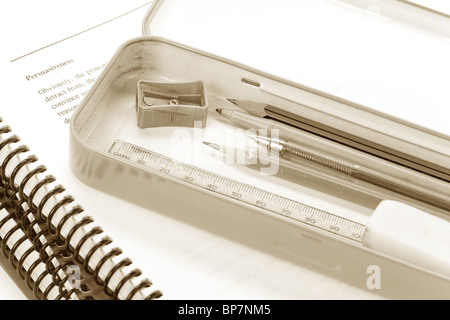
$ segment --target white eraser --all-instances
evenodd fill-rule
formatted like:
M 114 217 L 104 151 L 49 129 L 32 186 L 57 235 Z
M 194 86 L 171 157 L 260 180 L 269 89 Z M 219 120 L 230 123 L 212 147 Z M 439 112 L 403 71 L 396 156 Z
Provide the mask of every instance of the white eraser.
M 396 201 L 385 200 L 380 203 L 373 213 L 369 220 L 363 240 L 363 245 L 376 251 L 437 273 L 450 278 L 450 222 L 413 207 Z

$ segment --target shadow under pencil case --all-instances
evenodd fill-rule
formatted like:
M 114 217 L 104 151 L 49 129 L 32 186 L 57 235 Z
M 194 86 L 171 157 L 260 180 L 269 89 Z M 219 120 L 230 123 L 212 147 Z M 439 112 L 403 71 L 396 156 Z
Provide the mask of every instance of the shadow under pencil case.
M 206 228 L 217 223 L 207 215 L 203 215 L 197 207 L 212 208 L 211 200 L 204 200 L 206 195 L 220 200 L 220 206 L 214 205 L 215 212 L 208 212 L 221 221 L 236 217 L 231 211 L 239 201 L 222 196 L 214 190 L 214 184 L 202 189 L 191 183 L 189 175 L 167 175 L 166 158 L 161 156 L 161 165 L 150 170 L 142 169 L 145 150 L 166 142 L 160 139 L 160 135 L 173 133 L 173 128 L 165 130 L 163 126 L 193 128 L 195 120 L 200 120 L 200 129 L 207 125 L 206 118 L 215 112 L 215 108 L 225 106 L 228 98 L 245 99 L 263 102 L 273 106 L 283 106 L 285 115 L 302 108 L 308 126 L 318 122 L 324 125 L 318 129 L 349 139 L 340 131 L 347 124 L 352 134 L 363 138 L 371 148 L 378 150 L 375 142 L 384 141 L 392 148 L 402 151 L 404 146 L 413 155 L 432 155 L 427 160 L 436 174 L 419 170 L 380 156 L 311 130 L 302 131 L 304 142 L 324 152 L 363 164 L 368 168 L 430 190 L 442 198 L 450 195 L 450 186 L 447 177 L 450 173 L 450 142 L 446 135 L 425 129 L 355 104 L 286 79 L 210 53 L 206 51 L 193 47 L 162 37 L 146 35 L 125 42 L 117 51 L 71 119 L 70 130 L 70 165 L 76 176 L 86 184 L 155 210 L 171 211 L 174 197 L 192 207 L 189 213 L 182 215 L 171 212 L 175 217 Z M 394 199 L 414 205 L 439 216 L 448 216 L 448 209 L 431 205 L 362 181 L 351 179 L 345 174 L 335 174 L 328 169 L 309 163 L 303 163 L 304 177 L 340 195 L 352 197 L 357 201 L 367 198 Z M 294 224 L 286 233 L 284 227 L 273 227 L 258 239 L 271 242 L 271 233 L 289 242 L 305 233 L 311 238 L 319 237 L 322 245 L 331 239 L 354 250 L 355 244 L 347 239 L 335 239 L 334 235 L 300 224 Z M 158 29 L 157 24 L 167 11 L 173 13 L 175 20 L 185 6 L 176 1 L 155 1 L 144 21 L 144 34 L 149 34 L 150 27 Z M 156 109 L 156 114 L 163 117 L 163 123 L 150 117 L 147 122 L 142 121 L 145 108 L 139 108 L 142 96 L 138 95 L 143 83 L 156 95 L 151 96 L 162 109 Z M 175 109 L 185 94 L 204 97 L 194 102 L 197 111 L 191 114 L 183 109 Z M 246 210 L 264 212 L 268 218 L 285 222 L 286 218 L 263 210 L 260 200 L 258 208 L 242 205 Z M 171 84 L 200 84 L 185 91 L 172 91 Z M 424 280 L 439 284 L 440 279 L 433 274 Z M 188 117 L 188 121 L 171 118 L 177 112 Z M 143 155 L 136 161 L 131 161 L 127 152 Z M 369 118 L 377 121 L 371 122 L 375 127 L 363 127 Z M 123 145 L 130 149 L 123 153 L 115 151 Z M 172 11 L 174 4 L 181 5 L 180 12 Z M 195 21 L 194 5 L 188 12 Z M 328 257 L 320 257 L 329 265 Z M 404 141 L 405 131 L 410 139 Z M 256 221 L 254 217 L 248 216 L 249 221 Z M 159 84 L 163 84 L 164 90 L 160 91 Z M 154 131 L 154 127 L 160 127 L 161 131 Z M 186 186 L 193 190 L 182 191 Z M 366 251 L 366 257 L 374 252 Z M 154 105 L 152 100 L 146 107 Z M 388 135 L 388 139 L 377 139 Z M 349 254 L 347 262 L 353 260 Z M 329 244 L 330 251 L 335 244 Z M 208 22 L 212 17 L 204 17 Z M 301 253 L 302 248 L 294 249 Z M 209 6 L 206 1 L 202 5 Z

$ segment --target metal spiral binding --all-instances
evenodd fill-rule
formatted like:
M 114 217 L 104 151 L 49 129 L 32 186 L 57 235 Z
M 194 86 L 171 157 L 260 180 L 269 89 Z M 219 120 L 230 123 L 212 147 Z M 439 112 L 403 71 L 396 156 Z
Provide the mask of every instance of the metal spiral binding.
M 18 187 L 13 183 L 18 170 L 29 163 L 37 160 L 37 157 L 29 157 L 19 163 L 19 166 L 15 168 L 14 173 L 9 179 L 6 175 L 6 167 L 13 157 L 29 150 L 27 146 L 22 146 L 13 150 L 6 156 L 1 164 L 0 171 L 1 180 L 0 184 L 2 188 L 1 192 L 3 196 L 1 209 L 7 209 L 8 215 L 1 222 L 1 226 L 13 219 L 16 223 L 4 236 L 2 240 L 1 252 L 13 268 L 17 270 L 19 276 L 25 283 L 28 289 L 32 291 L 35 297 L 39 299 L 46 299 L 48 295 L 54 287 L 58 287 L 59 294 L 55 299 L 70 298 L 75 292 L 79 299 L 93 298 L 85 294 L 80 294 L 80 288 L 65 289 L 66 282 L 70 279 L 71 275 L 66 272 L 62 281 L 54 281 L 49 286 L 42 291 L 41 284 L 45 277 L 49 275 L 55 280 L 55 277 L 62 268 L 74 265 L 74 262 L 63 257 L 66 252 L 65 248 L 56 250 L 54 245 L 56 241 L 50 231 L 38 220 L 29 215 L 38 208 L 33 203 L 33 198 L 39 189 L 55 180 L 54 176 L 48 176 L 37 183 L 27 198 L 24 194 L 23 189 L 28 180 L 40 172 L 44 172 L 45 167 L 41 166 L 27 174 Z M 28 270 L 23 270 L 23 264 L 28 257 L 35 251 L 39 253 L 39 259 L 34 260 Z M 18 248 L 27 240 L 31 242 L 32 246 L 18 259 L 15 257 Z M 24 232 L 21 238 L 15 242 L 11 249 L 8 248 L 7 244 L 13 234 L 20 229 Z M 38 275 L 36 281 L 32 281 L 32 275 L 34 271 L 40 263 L 45 263 L 45 270 Z M 2 143 L 2 148 L 9 144 L 19 141 L 15 135 L 13 139 L 7 139 L 8 143 Z M 52 268 L 52 262 L 56 257 L 59 263 L 59 268 Z M 50 246 L 53 253 L 49 256 L 46 251 Z M 10 132 L 9 127 L 6 131 L 3 127 L 1 132 Z M 62 258 L 67 260 L 61 263 Z M 25 204 L 29 207 L 24 209 Z M 43 236 L 46 241 L 42 241 Z
M 29 149 L 27 146 L 23 145 L 15 149 L 7 155 L 2 163 L 0 172 L 2 180 L 6 181 L 7 180 L 6 175 L 6 171 L 5 173 L 6 167 L 7 165 L 12 158 L 20 153 L 23 153 L 29 151 Z
M 19 223 L 15 224 L 4 236 L 0 242 L 2 255 L 8 260 L 10 265 L 16 270 L 19 277 L 23 280 L 25 285 L 33 294 L 36 299 L 46 299 L 48 295 L 54 287 L 58 286 L 60 294 L 54 299 L 69 299 L 73 292 L 77 294 L 78 299 L 82 299 L 86 297 L 85 293 L 81 294 L 79 288 L 73 288 L 69 291 L 64 288 L 65 282 L 53 282 L 43 290 L 41 284 L 46 277 L 50 275 L 55 276 L 61 269 L 51 268 L 50 262 L 66 251 L 64 250 L 56 251 L 52 246 L 53 254 L 49 256 L 45 250 L 54 243 L 52 241 L 41 243 L 41 237 L 49 234 L 48 229 L 41 229 L 37 232 L 34 227 L 39 226 L 36 220 L 29 222 L 28 216 L 31 212 L 27 209 L 25 213 L 20 220 L 16 220 L 17 215 L 11 204 L 9 199 L 2 199 L 2 204 L 0 209 L 6 209 L 8 214 L 0 223 L 0 229 L 5 224 L 12 219 Z M 17 249 L 28 239 L 32 244 L 24 254 L 17 260 L 16 255 Z M 14 244 L 9 250 L 7 244 L 14 233 L 20 229 L 25 232 Z M 35 259 L 27 270 L 24 270 L 23 265 L 26 260 L 33 252 L 38 252 L 39 258 Z M 34 282 L 31 276 L 40 263 L 45 263 L 46 268 L 37 277 Z M 70 265 L 74 265 L 73 261 L 67 260 L 61 265 L 61 259 L 58 259 L 59 265 L 64 267 Z M 66 273 L 64 279 L 70 279 L 71 274 Z M 28 224 L 24 222 L 28 219 Z
M 17 189 L 14 183 L 17 173 L 24 167 L 28 166 L 28 165 L 37 161 L 39 159 L 35 156 L 33 155 L 26 158 L 20 162 L 19 163 L 13 170 L 10 177 L 8 182 L 11 190 L 18 192 L 18 187 Z
M 109 287 L 109 282 L 117 272 L 132 264 L 131 260 L 127 258 L 115 263 L 103 279 L 99 275 L 102 266 L 111 258 L 119 255 L 123 252 L 118 248 L 114 248 L 103 254 L 106 246 L 112 243 L 112 239 L 106 236 L 97 242 L 94 237 L 103 233 L 102 228 L 95 226 L 85 233 L 75 246 L 71 245 L 72 236 L 82 228 L 94 222 L 93 218 L 88 216 L 82 217 L 80 221 L 71 227 L 65 238 L 60 232 L 68 220 L 84 212 L 82 206 L 74 205 L 59 221 L 56 227 L 53 223 L 53 219 L 57 211 L 71 204 L 75 200 L 71 195 L 58 198 L 58 203 L 54 204 L 46 217 L 43 213 L 43 208 L 50 199 L 63 193 L 66 189 L 59 184 L 47 192 L 48 186 L 57 180 L 54 176 L 48 174 L 45 178 L 39 179 L 39 175 L 47 171 L 46 166 L 40 165 L 29 171 L 19 183 L 15 180 L 20 170 L 37 161 L 37 157 L 29 156 L 18 162 L 8 178 L 6 168 L 11 160 L 29 151 L 28 146 L 21 146 L 10 151 L 1 163 L 0 172 L 0 187 L 4 197 L 8 199 L 8 214 L 0 223 L 0 229 L 10 218 L 18 223 L 0 240 L 1 252 L 9 261 L 11 266 L 15 268 L 18 274 L 37 299 L 47 299 L 50 293 L 57 287 L 59 294 L 55 299 L 68 299 L 75 293 L 79 299 L 91 299 L 95 297 L 84 282 L 79 288 L 68 289 L 67 283 L 71 280 L 67 267 L 75 265 L 83 271 L 83 277 L 90 279 L 101 286 L 104 294 L 110 298 L 117 299 L 125 284 L 143 273 L 138 269 L 134 269 L 123 277 L 113 291 Z M 139 292 L 153 285 L 148 279 L 144 279 L 129 292 L 126 299 L 131 299 Z M 11 249 L 7 248 L 7 240 L 20 228 L 25 234 L 13 245 Z M 5 147 L 19 142 L 20 138 L 14 134 L 0 142 L 0 152 Z M 28 239 L 32 245 L 18 260 L 14 257 L 20 245 Z M 34 251 L 38 251 L 39 256 L 26 271 L 23 266 L 26 259 Z M 82 246 L 89 240 L 94 240 L 94 244 L 83 258 L 80 253 Z M 25 192 L 25 187 L 32 178 L 38 178 L 38 182 L 27 196 Z M 33 282 L 32 273 L 40 263 L 44 263 L 45 269 Z M 93 256 L 98 252 L 102 252 L 103 256 L 93 268 L 89 266 Z M 163 295 L 157 289 L 145 297 L 145 299 L 157 299 Z M 37 205 L 34 197 L 40 190 L 45 190 L 45 194 Z M 46 277 L 51 277 L 52 283 L 42 290 L 40 286 Z M 0 136 L 11 131 L 10 126 L 2 126 L 0 130 Z M 53 266 L 54 261 L 58 262 L 58 266 Z M 48 255 L 47 250 L 53 252 Z

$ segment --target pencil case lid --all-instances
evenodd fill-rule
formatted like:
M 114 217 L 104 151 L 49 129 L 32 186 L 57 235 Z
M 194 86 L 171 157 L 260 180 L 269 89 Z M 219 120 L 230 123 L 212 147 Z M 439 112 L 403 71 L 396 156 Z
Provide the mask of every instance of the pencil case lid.
M 142 22 L 143 34 L 161 37 L 240 63 L 273 76 L 248 79 L 243 76 L 241 81 L 264 94 L 283 99 L 285 103 L 275 106 L 285 117 L 300 116 L 309 127 L 330 138 L 350 142 L 351 146 L 437 177 L 450 181 L 450 128 L 447 124 L 450 112 L 447 106 L 450 100 L 448 93 L 450 68 L 450 22 L 449 15 L 438 8 L 426 8 L 408 1 L 360 1 L 338 0 L 304 1 L 290 0 L 258 2 L 257 6 L 251 1 L 205 1 L 155 0 Z M 180 28 L 179 20 L 189 21 Z

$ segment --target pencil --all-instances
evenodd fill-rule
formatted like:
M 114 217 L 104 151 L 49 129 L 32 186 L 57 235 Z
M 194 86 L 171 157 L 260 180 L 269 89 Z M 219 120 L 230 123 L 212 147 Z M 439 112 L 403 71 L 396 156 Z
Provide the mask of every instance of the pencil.
M 265 103 L 255 101 L 234 99 L 229 98 L 227 100 L 247 112 L 255 116 L 263 118 L 272 119 L 326 138 L 339 143 L 404 166 L 450 182 L 450 168 L 444 164 L 449 162 L 439 155 L 441 161 L 430 161 L 430 156 L 420 155 L 404 148 L 400 148 L 398 143 L 389 145 L 379 139 L 371 138 L 363 134 L 348 130 L 344 127 L 337 128 L 329 124 L 333 122 L 330 115 L 323 114 L 325 121 L 314 120 L 302 115 L 301 111 L 297 112 L 284 110 L 283 108 Z M 437 153 L 432 154 L 437 158 Z M 299 106 L 298 110 L 304 110 Z

